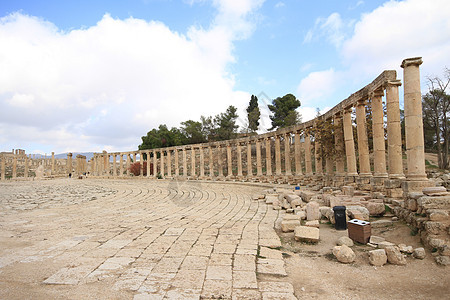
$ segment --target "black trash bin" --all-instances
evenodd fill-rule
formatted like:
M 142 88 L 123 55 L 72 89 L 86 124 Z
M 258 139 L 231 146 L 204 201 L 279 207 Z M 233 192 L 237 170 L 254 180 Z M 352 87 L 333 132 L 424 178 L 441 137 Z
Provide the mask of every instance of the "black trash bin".
M 346 207 L 344 206 L 334 206 L 333 208 L 335 220 L 335 229 L 338 230 L 345 230 L 347 229 L 346 214 Z

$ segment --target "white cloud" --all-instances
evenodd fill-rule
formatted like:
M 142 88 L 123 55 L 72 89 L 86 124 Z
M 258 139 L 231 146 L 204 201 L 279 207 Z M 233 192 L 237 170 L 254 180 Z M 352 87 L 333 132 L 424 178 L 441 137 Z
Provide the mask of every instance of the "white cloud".
M 316 107 L 322 105 L 327 99 L 331 95 L 332 95 L 339 85 L 342 80 L 339 73 L 332 68 L 322 71 L 311 72 L 308 76 L 302 79 L 297 89 L 297 93 L 302 104 L 302 105 L 311 105 L 314 103 Z
M 340 14 L 335 12 L 331 14 L 326 18 L 321 17 L 316 19 L 314 27 L 308 31 L 306 35 L 303 42 L 307 43 L 324 38 L 330 43 L 336 47 L 340 47 L 345 38 L 345 33 L 348 28 L 352 23 L 354 21 L 344 22 L 341 17 Z
M 95 26 L 63 32 L 50 23 L 38 18 L 16 13 L 0 19 L 0 104 L 0 129 L 2 140 L 16 147 L 29 143 L 48 145 L 58 151 L 98 151 L 104 148 L 119 150 L 135 149 L 140 142 L 140 136 L 160 124 L 179 127 L 179 122 L 189 119 L 199 119 L 200 115 L 214 115 L 224 111 L 229 104 L 243 110 L 250 96 L 244 92 L 235 91 L 233 75 L 227 71 L 227 66 L 235 61 L 233 54 L 233 41 L 250 35 L 253 27 L 252 12 L 260 6 L 262 1 L 241 1 L 213 1 L 218 8 L 218 16 L 209 29 L 191 27 L 186 34 L 172 31 L 164 23 L 131 18 L 122 20 L 106 15 Z M 225 20 L 232 16 L 233 24 Z

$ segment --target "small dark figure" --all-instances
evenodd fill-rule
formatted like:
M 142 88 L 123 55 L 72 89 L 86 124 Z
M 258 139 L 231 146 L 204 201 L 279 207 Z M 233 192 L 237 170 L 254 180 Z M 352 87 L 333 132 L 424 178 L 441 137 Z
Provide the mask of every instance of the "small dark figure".
M 69 174 L 69 178 L 71 178 L 72 174 L 70 172 Z

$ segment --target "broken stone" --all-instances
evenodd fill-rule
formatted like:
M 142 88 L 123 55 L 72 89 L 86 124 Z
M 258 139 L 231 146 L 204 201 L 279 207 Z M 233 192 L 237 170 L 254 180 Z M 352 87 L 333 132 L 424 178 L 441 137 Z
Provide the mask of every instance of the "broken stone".
M 297 226 L 294 231 L 295 231 L 295 239 L 301 241 L 314 242 L 318 242 L 319 240 L 319 230 L 318 228 L 303 226 Z
M 445 187 L 441 186 L 437 187 L 427 187 L 422 190 L 423 194 L 430 196 L 444 196 L 448 194 L 448 193 Z
M 368 209 L 370 217 L 371 216 L 376 216 L 383 215 L 385 212 L 385 207 L 384 203 L 375 203 L 371 202 L 367 204 L 366 208 Z
M 317 194 L 315 193 L 310 191 L 304 190 L 300 191 L 299 193 L 303 201 L 308 202 L 310 202 L 311 198 Z
M 314 202 L 309 202 L 306 206 L 306 214 L 307 218 L 306 218 L 308 221 L 313 220 L 317 220 L 320 218 L 319 205 L 318 203 L 313 201 Z
M 406 260 L 405 255 L 404 255 L 400 252 L 398 247 L 394 246 L 389 246 L 384 249 L 386 252 L 388 262 L 395 265 L 406 265 Z
M 347 207 L 347 211 L 349 214 L 350 218 L 355 219 L 363 220 L 365 221 L 369 221 L 369 212 L 367 208 L 360 206 L 349 206 Z
M 299 196 L 299 199 L 292 200 L 291 202 L 291 206 L 295 208 L 295 207 L 300 206 L 304 205 L 303 204 L 303 202 Z
M 435 259 L 436 263 L 441 264 L 439 265 L 443 265 L 445 266 L 450 265 L 450 257 L 446 256 L 436 256 Z
M 414 257 L 418 259 L 424 259 L 426 255 L 425 249 L 422 247 L 414 249 L 413 256 Z
M 380 242 L 377 244 L 378 248 L 385 249 L 387 247 L 395 246 L 396 245 L 392 243 L 387 241 L 382 241 L 384 242 Z
M 374 228 L 379 228 L 388 226 L 392 226 L 393 224 L 392 220 L 379 220 L 371 222 L 371 227 Z
M 353 240 L 346 236 L 344 236 L 340 237 L 337 241 L 337 245 L 341 246 L 344 245 L 349 246 L 347 247 L 352 247 L 354 245 Z
M 382 237 L 377 236 L 373 235 L 372 235 L 369 240 L 369 243 L 378 245 L 380 243 L 385 241 L 386 240 Z
M 301 220 L 301 216 L 300 215 L 296 215 L 294 214 L 292 215 L 286 215 L 283 217 L 283 221 L 286 220 Z
M 341 245 L 343 246 L 335 246 L 332 251 L 334 256 L 336 257 L 339 262 L 346 263 L 351 263 L 355 260 L 356 256 L 352 249 L 345 245 Z
M 369 251 L 369 261 L 371 265 L 378 266 L 383 266 L 387 261 L 387 257 L 386 253 L 384 249 L 375 249 L 377 250 L 373 250 Z
M 319 227 L 319 221 L 317 220 L 312 220 L 314 221 L 309 221 L 305 222 L 305 226 L 312 227 L 320 228 Z
M 281 228 L 283 232 L 291 232 L 295 230 L 296 226 L 299 226 L 300 224 L 300 220 L 285 220 L 281 222 Z
M 412 246 L 407 246 L 404 244 L 400 244 L 398 245 L 400 252 L 405 253 L 412 254 L 413 252 L 414 251 Z
M 444 210 L 435 209 L 432 209 L 428 210 L 430 220 L 433 221 L 439 221 L 446 220 L 449 216 L 448 212 Z
M 299 210 L 301 211 L 297 211 L 296 214 L 296 215 L 300 217 L 300 219 L 306 219 L 306 212 L 303 210 Z

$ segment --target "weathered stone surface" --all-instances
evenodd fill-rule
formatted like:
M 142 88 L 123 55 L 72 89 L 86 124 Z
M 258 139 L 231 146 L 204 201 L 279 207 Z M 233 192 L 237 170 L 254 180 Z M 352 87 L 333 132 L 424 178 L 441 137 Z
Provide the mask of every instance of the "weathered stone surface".
M 395 246 L 395 244 L 387 241 L 384 241 L 377 243 L 378 248 L 385 249 L 387 247 Z
M 396 265 L 406 265 L 406 260 L 405 255 L 404 255 L 399 251 L 398 247 L 394 246 L 387 246 L 389 247 L 385 247 L 385 249 L 387 257 L 389 263 Z
M 425 249 L 422 247 L 418 247 L 420 248 L 415 248 L 413 253 L 413 257 L 417 258 L 418 259 L 424 259 L 426 255 Z
M 387 263 L 387 256 L 385 250 L 383 249 L 375 249 L 377 250 L 373 250 L 369 251 L 369 261 L 371 265 L 377 266 L 381 266 Z
M 283 232 L 291 232 L 295 230 L 296 226 L 299 226 L 300 224 L 300 220 L 285 220 L 281 222 L 281 228 Z
M 367 208 L 360 206 L 348 206 L 347 209 L 348 215 L 349 213 L 350 218 L 355 219 L 363 220 L 365 221 L 369 221 L 369 212 Z
M 412 254 L 414 250 L 412 246 L 408 246 L 404 244 L 399 244 L 398 247 L 400 251 L 400 252 L 410 254 Z
M 293 214 L 286 214 L 283 218 L 283 220 L 301 220 L 301 215 Z
M 351 263 L 355 260 L 356 256 L 352 249 L 345 245 L 341 245 L 343 246 L 335 246 L 332 251 L 334 256 L 336 257 L 339 262 L 346 263 Z
M 340 237 L 337 241 L 337 245 L 341 246 L 344 245 L 349 246 L 347 247 L 352 247 L 354 245 L 353 240 L 346 236 L 344 236 Z
M 276 194 L 269 194 L 265 196 L 266 202 L 265 200 L 266 204 L 272 204 L 274 200 L 278 200 L 278 195 Z
M 308 202 L 310 202 L 311 198 L 316 195 L 316 193 L 306 190 L 301 190 L 299 193 L 303 201 Z
M 448 194 L 446 188 L 442 186 L 438 186 L 440 187 L 427 187 L 422 190 L 422 191 L 425 195 L 432 196 L 443 196 Z
M 349 195 L 347 196 L 353 197 L 354 193 L 354 187 L 352 186 L 344 186 L 343 185 L 342 190 L 344 194 L 345 195 Z
M 302 200 L 300 196 L 293 194 L 289 194 L 285 196 L 286 200 L 290 203 L 292 203 L 293 200 L 297 200 L 301 202 Z
M 380 243 L 385 241 L 385 238 L 373 235 L 372 234 L 369 240 L 369 243 L 378 245 Z
M 430 209 L 426 212 L 428 212 L 430 220 L 433 221 L 438 221 L 447 220 L 449 217 L 449 215 L 447 211 L 438 209 Z
M 303 226 L 297 226 L 295 229 L 295 239 L 301 241 L 314 242 L 318 242 L 319 240 L 319 230 L 318 228 Z
M 303 202 L 299 196 L 299 199 L 295 199 L 290 202 L 291 206 L 294 208 L 299 206 L 303 206 L 304 203 Z
M 307 218 L 306 218 L 308 221 L 321 219 L 320 218 L 319 205 L 317 202 L 313 201 L 311 202 L 309 202 L 306 206 L 306 214 Z
M 306 219 L 306 212 L 304 210 L 300 210 L 296 212 L 296 215 L 300 217 L 300 219 Z
M 368 209 L 370 217 L 371 216 L 376 216 L 383 215 L 385 212 L 385 207 L 384 203 L 377 203 L 369 202 L 366 207 Z
M 374 228 L 380 228 L 388 226 L 392 226 L 393 225 L 393 221 L 391 220 L 379 220 L 371 222 L 371 227 Z
M 305 222 L 305 226 L 312 227 L 320 228 L 319 227 L 319 221 L 317 220 L 313 220 L 311 221 L 307 221 Z
M 436 256 L 435 259 L 436 263 L 438 263 L 440 265 L 446 266 L 450 265 L 450 257 L 446 256 Z

